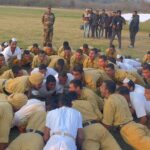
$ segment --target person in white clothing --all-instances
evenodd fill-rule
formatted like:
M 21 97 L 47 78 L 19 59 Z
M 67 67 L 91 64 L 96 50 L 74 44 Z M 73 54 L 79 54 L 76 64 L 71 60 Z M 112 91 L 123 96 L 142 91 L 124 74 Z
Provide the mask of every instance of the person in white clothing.
M 17 127 L 23 126 L 27 123 L 28 119 L 34 112 L 41 111 L 46 111 L 45 106 L 45 102 L 43 102 L 37 99 L 29 99 L 26 105 L 25 105 L 18 111 L 14 114 L 13 122 L 13 126 L 19 126 Z
M 22 52 L 18 46 L 17 48 L 17 40 L 14 38 L 12 38 L 9 43 L 9 46 L 6 48 L 5 48 L 3 52 L 2 52 L 4 56 L 6 61 L 8 64 L 13 63 L 14 60 L 17 60 L 19 63 L 21 61 L 22 53 Z
M 77 147 L 78 145 L 78 148 L 81 148 L 82 143 L 83 139 L 82 121 L 82 117 L 79 111 L 75 110 L 76 109 L 71 108 L 72 104 L 70 96 L 64 94 L 59 97 L 59 103 L 58 101 L 59 107 L 59 108 L 48 112 L 46 120 L 46 125 L 44 134 L 44 138 L 45 142 L 47 142 L 43 150 L 77 150 Z
M 61 72 L 55 76 L 57 84 L 56 85 L 56 89 L 57 93 L 63 93 L 63 92 L 67 93 L 68 91 L 69 86 L 70 82 L 74 79 L 74 76 L 72 74 L 65 72 L 67 71 L 63 71 Z
M 48 67 L 44 64 L 41 64 L 41 66 L 40 64 L 38 68 L 34 68 L 31 72 L 31 74 L 39 72 L 43 74 L 44 74 L 45 80 L 49 75 L 53 75 L 54 76 L 58 74 L 58 72 L 57 72 L 52 68 Z
M 40 89 L 36 90 L 32 90 L 32 93 L 33 97 L 40 98 L 38 99 L 42 99 L 46 100 L 49 96 L 49 98 L 56 93 L 56 80 L 54 76 L 50 75 L 46 78 L 46 81 L 43 81 L 43 83 Z

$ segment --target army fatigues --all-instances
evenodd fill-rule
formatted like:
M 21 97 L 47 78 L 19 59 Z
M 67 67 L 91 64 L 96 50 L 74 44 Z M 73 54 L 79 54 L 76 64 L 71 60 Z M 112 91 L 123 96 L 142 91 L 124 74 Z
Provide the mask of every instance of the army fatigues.
M 110 41 L 110 45 L 112 45 L 113 39 L 114 41 L 116 34 L 118 38 L 119 48 L 120 50 L 121 48 L 121 33 L 123 24 L 125 24 L 125 19 L 124 18 L 120 16 L 117 16 L 113 18 L 112 23 L 112 36 Z
M 95 112 L 95 107 L 92 106 L 89 101 L 81 100 L 77 100 L 73 101 L 73 108 L 74 108 L 81 112 L 83 118 L 83 122 L 84 140 L 82 147 L 83 150 L 111 150 L 121 150 L 117 143 L 109 132 L 100 124 L 100 120 L 102 119 L 102 116 L 98 116 Z M 94 123 L 88 124 L 88 123 L 92 122 Z M 100 112 L 99 112 L 100 114 L 102 113 Z
M 46 112 L 42 111 L 38 111 L 31 115 L 31 116 L 28 121 L 28 123 L 26 129 L 26 133 L 24 133 L 20 135 L 13 141 L 10 144 L 6 150 L 28 150 L 26 149 L 31 150 L 42 150 L 44 146 L 43 135 L 44 130 L 45 126 L 46 114 Z
M 43 46 L 45 46 L 49 43 L 52 43 L 53 35 L 53 26 L 55 21 L 55 17 L 53 13 L 49 14 L 48 12 L 45 12 L 42 18 L 42 22 L 44 27 L 44 37 Z
M 150 144 L 150 132 L 147 128 L 147 127 L 141 124 L 135 123 L 136 122 L 132 121 L 133 119 L 132 115 L 129 109 L 128 104 L 125 98 L 122 96 L 118 94 L 111 94 L 105 101 L 103 115 L 103 120 L 102 122 L 106 125 L 119 127 L 118 128 L 124 140 L 134 148 L 137 150 L 149 150 Z
M 14 79 L 15 78 L 13 73 L 12 70 L 8 70 L 4 72 L 0 77 L 0 79 Z M 27 76 L 28 74 L 26 70 L 22 70 L 23 74 L 23 76 Z

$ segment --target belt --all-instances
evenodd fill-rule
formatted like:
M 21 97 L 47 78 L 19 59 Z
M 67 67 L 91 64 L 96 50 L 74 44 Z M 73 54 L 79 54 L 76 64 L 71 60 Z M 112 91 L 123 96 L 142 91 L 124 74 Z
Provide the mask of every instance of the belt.
M 129 123 L 133 121 L 134 120 L 130 121 L 126 123 L 119 125 L 119 127 L 120 129 Z
M 4 80 L 2 84 L 2 89 L 5 94 L 9 96 L 10 94 L 10 93 L 6 91 L 5 86 L 7 80 Z
M 59 132 L 55 132 L 51 134 L 51 136 L 56 135 L 60 135 L 69 137 L 73 139 L 74 140 L 76 139 L 70 134 L 65 132 L 57 131 Z
M 27 134 L 29 132 L 38 133 L 39 135 L 44 136 L 43 132 L 39 131 L 39 130 L 27 129 L 26 130 Z
M 87 121 L 83 123 L 83 127 L 85 127 L 93 124 L 100 123 L 98 120 L 90 120 L 92 121 Z

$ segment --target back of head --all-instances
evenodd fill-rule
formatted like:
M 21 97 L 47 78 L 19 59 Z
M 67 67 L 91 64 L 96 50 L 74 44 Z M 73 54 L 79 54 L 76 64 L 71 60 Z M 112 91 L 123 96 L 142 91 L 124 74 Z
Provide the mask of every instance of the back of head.
M 81 73 L 85 72 L 83 70 L 83 65 L 82 64 L 78 64 L 73 67 L 73 71 Z
M 73 84 L 75 87 L 79 87 L 81 90 L 83 87 L 83 85 L 81 80 L 75 79 L 71 81 L 70 84 Z
M 18 74 L 20 70 L 21 70 L 23 69 L 19 66 L 17 65 L 13 65 L 15 66 L 12 66 L 12 70 L 13 74 L 17 75 Z
M 67 79 L 67 72 L 63 70 L 64 71 L 61 71 L 58 75 L 58 77 L 66 77 Z
M 33 46 L 35 48 L 39 48 L 39 47 L 37 43 L 34 43 Z
M 116 83 L 114 81 L 108 80 L 104 80 L 106 81 L 102 81 L 105 83 L 106 87 L 110 94 L 111 92 L 111 94 L 115 93 L 116 89 Z
M 47 65 L 43 64 L 40 64 L 38 68 L 40 69 L 38 70 L 46 70 L 47 69 Z
M 130 92 L 128 88 L 124 86 L 122 86 L 118 88 L 117 91 L 118 93 L 124 96 L 125 95 L 129 95 Z
M 63 47 L 69 47 L 69 42 L 68 41 L 64 41 L 63 43 Z
M 106 68 L 108 68 L 112 70 L 115 70 L 115 66 L 112 64 L 110 63 L 106 65 Z

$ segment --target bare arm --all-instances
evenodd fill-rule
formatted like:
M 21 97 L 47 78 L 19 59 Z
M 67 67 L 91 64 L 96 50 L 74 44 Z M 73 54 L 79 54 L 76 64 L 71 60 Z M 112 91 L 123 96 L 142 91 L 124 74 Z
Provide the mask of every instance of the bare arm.
M 0 150 L 5 150 L 8 145 L 7 143 L 0 143 Z
M 50 129 L 46 127 L 45 126 L 44 135 L 44 141 L 47 142 L 50 137 Z
M 141 116 L 139 123 L 145 125 L 147 122 L 147 118 L 148 117 L 144 116 L 142 118 Z

